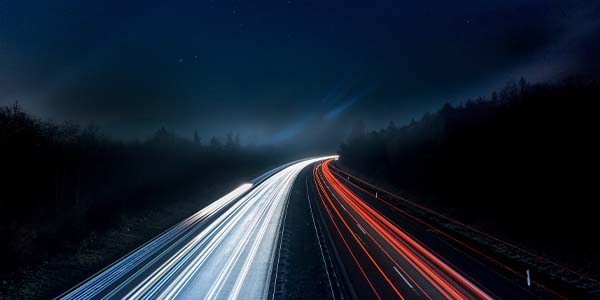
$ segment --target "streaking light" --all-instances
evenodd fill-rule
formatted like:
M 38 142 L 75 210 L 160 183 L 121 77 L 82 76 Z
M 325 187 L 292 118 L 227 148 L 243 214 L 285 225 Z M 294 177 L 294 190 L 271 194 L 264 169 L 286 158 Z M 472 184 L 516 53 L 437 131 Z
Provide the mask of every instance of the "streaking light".
M 315 162 L 335 157 L 334 156 L 298 161 L 262 178 L 257 185 L 247 183 L 237 188 L 100 272 L 77 287 L 59 297 L 61 299 L 234 299 L 260 299 L 266 296 L 274 251 L 277 238 L 287 200 L 295 179 L 302 169 Z

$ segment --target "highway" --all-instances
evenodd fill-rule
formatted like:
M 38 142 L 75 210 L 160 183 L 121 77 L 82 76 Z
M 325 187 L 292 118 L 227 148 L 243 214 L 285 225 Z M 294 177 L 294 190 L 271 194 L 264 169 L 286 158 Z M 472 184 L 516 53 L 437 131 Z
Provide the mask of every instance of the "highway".
M 314 165 L 312 179 L 314 186 L 311 193 L 314 204 L 318 209 L 321 221 L 325 226 L 330 245 L 337 249 L 338 273 L 343 273 L 345 278 L 342 283 L 346 290 L 346 298 L 367 299 L 561 299 L 560 295 L 546 293 L 541 296 L 539 292 L 527 287 L 524 280 L 506 275 L 487 262 L 461 249 L 439 232 L 401 214 L 396 214 L 392 217 L 384 208 L 378 196 L 364 192 L 345 181 L 346 177 L 334 172 L 331 159 Z
M 333 299 L 566 299 L 544 287 L 549 293 L 540 294 L 538 290 L 526 287 L 524 281 L 499 271 L 496 267 L 462 249 L 447 235 L 405 212 L 400 214 L 388 209 L 388 202 L 350 182 L 344 173 L 331 165 L 336 157 L 331 156 L 297 161 L 278 167 L 235 189 L 56 298 L 61 299 L 268 299 L 275 297 L 274 286 L 279 282 L 276 275 L 295 270 L 279 271 L 280 239 L 289 201 L 303 201 L 290 196 L 294 183 L 298 189 L 297 177 L 304 168 L 313 165 L 311 176 L 303 177 L 300 187 L 304 187 L 311 218 L 303 221 L 310 223 L 319 250 L 312 254 L 327 273 L 327 297 Z M 303 267 L 303 260 L 295 263 L 299 267 Z
M 56 298 L 57 299 L 245 299 L 263 299 L 268 297 L 270 279 L 274 264 L 279 232 L 291 188 L 300 171 L 311 164 L 332 157 L 324 157 L 298 161 L 282 166 L 267 173 L 251 182 L 242 185 L 130 253 L 73 288 Z

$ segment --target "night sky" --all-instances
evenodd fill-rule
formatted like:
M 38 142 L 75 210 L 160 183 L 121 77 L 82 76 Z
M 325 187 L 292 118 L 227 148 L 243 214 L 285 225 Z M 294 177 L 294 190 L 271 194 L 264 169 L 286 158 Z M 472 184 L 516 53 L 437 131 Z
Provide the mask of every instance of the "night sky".
M 0 0 L 0 106 L 18 101 L 30 112 L 42 118 L 59 121 L 68 120 L 83 123 L 94 121 L 110 136 L 127 139 L 147 137 L 162 125 L 190 138 L 195 128 L 206 142 L 213 134 L 222 135 L 229 131 L 239 132 L 244 139 L 265 143 L 284 142 L 330 123 L 347 124 L 361 118 L 372 129 L 384 126 L 391 120 L 400 125 L 449 101 L 455 101 L 484 94 L 522 76 L 531 81 L 554 80 L 568 75 L 597 72 L 600 28 L 599 1 L 555 0 L 451 1 L 333 1 L 311 0 L 247 1 L 83 1 L 79 0 L 11 1 Z

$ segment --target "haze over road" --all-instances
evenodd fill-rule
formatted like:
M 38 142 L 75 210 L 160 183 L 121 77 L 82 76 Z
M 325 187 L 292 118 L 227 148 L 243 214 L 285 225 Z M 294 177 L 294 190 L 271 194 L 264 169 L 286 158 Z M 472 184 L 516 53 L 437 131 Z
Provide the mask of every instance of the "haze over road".
M 251 183 L 244 184 L 150 241 L 56 299 L 256 299 L 265 298 L 269 290 L 270 275 L 272 271 L 279 230 L 291 188 L 299 172 L 308 165 L 327 158 L 315 158 L 291 163 L 273 170 L 256 179 Z

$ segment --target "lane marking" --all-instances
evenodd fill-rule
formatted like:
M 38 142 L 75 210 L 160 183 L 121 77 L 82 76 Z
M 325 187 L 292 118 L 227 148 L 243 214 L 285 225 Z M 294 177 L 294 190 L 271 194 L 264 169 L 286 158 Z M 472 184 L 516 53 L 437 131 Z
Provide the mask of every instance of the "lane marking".
M 331 280 L 328 270 L 325 257 L 318 234 L 316 223 L 314 216 L 310 199 L 307 180 L 309 176 L 305 177 L 305 178 L 307 197 L 308 201 L 314 228 L 321 254 L 325 269 L 330 288 L 331 289 L 332 297 L 334 300 L 336 299 Z M 339 282 L 338 285 L 339 287 Z
M 357 236 L 358 240 L 366 247 L 366 243 L 364 242 L 360 236 Z
M 274 275 L 273 290 L 272 299 L 276 298 L 275 297 L 277 285 L 278 276 L 281 254 L 281 249 L 282 247 L 285 230 L 286 219 L 288 210 L 289 203 L 289 199 L 286 199 L 285 210 L 282 222 L 282 227 L 280 235 L 278 237 L 280 240 L 279 247 L 277 255 L 277 259 L 275 271 Z M 268 297 L 267 293 L 268 294 L 269 287 L 267 284 L 265 296 L 266 295 Z
M 402 274 L 396 267 L 397 266 L 393 266 L 393 268 L 397 273 L 403 280 L 411 289 L 415 289 L 414 288 L 410 283 Z
M 367 235 L 366 231 L 365 231 L 361 225 L 357 223 L 357 227 L 363 232 L 363 234 Z
M 340 203 L 340 205 L 348 214 L 349 212 L 346 208 L 345 206 Z

